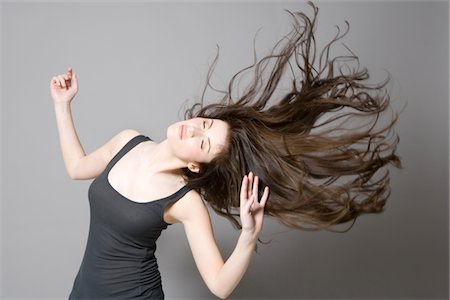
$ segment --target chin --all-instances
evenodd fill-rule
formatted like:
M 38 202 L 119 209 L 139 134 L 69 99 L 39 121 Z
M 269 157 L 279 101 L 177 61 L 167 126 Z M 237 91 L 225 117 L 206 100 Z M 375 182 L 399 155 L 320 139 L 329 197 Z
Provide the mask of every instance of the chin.
M 173 124 L 169 126 L 166 131 L 166 135 L 167 139 L 171 139 L 173 138 L 174 130 L 174 124 Z
M 167 129 L 166 134 L 168 140 L 178 140 L 179 138 L 178 133 L 179 121 L 178 123 L 174 123 L 170 125 Z

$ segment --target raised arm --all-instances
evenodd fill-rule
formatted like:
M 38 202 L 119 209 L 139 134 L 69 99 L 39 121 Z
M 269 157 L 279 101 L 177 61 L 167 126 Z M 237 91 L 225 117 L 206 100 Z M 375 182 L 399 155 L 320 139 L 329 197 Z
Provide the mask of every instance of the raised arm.
M 257 240 L 262 228 L 264 208 L 269 192 L 267 186 L 259 203 L 257 198 L 258 184 L 258 178 L 253 176 L 251 173 L 243 178 L 241 190 L 241 200 L 240 209 L 242 228 L 238 241 L 234 250 L 225 263 L 216 244 L 208 212 L 198 193 L 193 192 L 188 194 L 189 196 L 175 203 L 170 210 L 170 215 L 176 219 L 183 223 L 190 247 L 196 264 L 203 279 L 210 290 L 213 294 L 222 299 L 227 298 L 237 286 L 247 269 L 254 251 Z
M 76 75 L 70 67 L 66 74 L 57 75 L 52 78 L 50 84 L 50 89 L 53 100 L 56 117 L 60 145 L 66 169 L 70 178 L 75 179 L 92 179 L 99 175 L 104 169 L 114 154 L 128 141 L 133 137 L 139 134 L 137 131 L 129 129 L 121 132 L 115 136 L 102 146 L 88 155 L 86 155 L 76 132 L 72 117 L 71 108 L 71 103 L 78 90 L 78 83 Z
M 76 133 L 71 112 L 71 102 L 78 91 L 78 84 L 76 75 L 73 72 L 71 68 L 69 68 L 66 74 L 57 75 L 52 78 L 50 85 L 50 89 L 53 100 L 61 149 L 66 169 L 70 177 L 74 179 L 74 173 L 75 167 L 79 159 L 85 156 L 85 153 Z

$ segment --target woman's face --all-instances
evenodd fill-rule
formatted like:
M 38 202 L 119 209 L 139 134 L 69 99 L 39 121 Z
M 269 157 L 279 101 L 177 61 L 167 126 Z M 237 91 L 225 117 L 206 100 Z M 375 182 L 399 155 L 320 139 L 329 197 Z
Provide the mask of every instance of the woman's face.
M 222 150 L 227 140 L 229 128 L 228 124 L 221 120 L 217 119 L 201 118 L 199 117 L 175 123 L 170 126 L 167 130 L 167 137 L 173 151 L 176 156 L 185 162 L 198 163 L 208 163 Z

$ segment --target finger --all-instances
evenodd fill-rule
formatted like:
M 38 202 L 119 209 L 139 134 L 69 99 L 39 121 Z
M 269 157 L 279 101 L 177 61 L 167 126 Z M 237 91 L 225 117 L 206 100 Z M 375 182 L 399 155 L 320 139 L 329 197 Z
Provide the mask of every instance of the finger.
M 66 86 L 64 77 L 62 75 L 58 75 L 58 80 L 61 86 L 64 87 Z
M 255 176 L 253 186 L 252 193 L 255 199 L 258 201 L 258 189 L 259 177 L 257 176 Z
M 245 175 L 242 180 L 241 188 L 240 199 L 240 204 L 241 208 L 245 203 L 246 198 L 247 200 L 247 193 L 248 183 L 248 179 L 247 175 Z
M 245 199 L 243 203 L 241 203 L 241 215 L 246 214 L 250 214 L 252 211 L 253 200 L 251 199 L 247 199 L 246 201 Z
M 63 75 L 65 87 L 67 88 L 71 87 L 71 80 L 70 77 L 69 79 L 67 75 Z
M 264 208 L 269 195 L 269 188 L 270 187 L 266 186 L 263 193 L 260 203 L 260 206 Z
M 247 198 L 251 198 L 252 194 L 252 188 L 253 184 L 254 176 L 253 172 L 250 172 L 248 176 L 249 185 L 247 191 Z
M 52 84 L 57 87 L 61 87 L 61 83 L 59 78 L 56 76 L 52 78 Z
M 71 84 L 76 90 L 78 86 L 77 77 L 75 73 L 74 72 L 72 76 Z
M 66 77 L 67 79 L 71 79 L 73 76 L 73 72 L 72 68 L 68 68 L 68 71 L 66 73 Z

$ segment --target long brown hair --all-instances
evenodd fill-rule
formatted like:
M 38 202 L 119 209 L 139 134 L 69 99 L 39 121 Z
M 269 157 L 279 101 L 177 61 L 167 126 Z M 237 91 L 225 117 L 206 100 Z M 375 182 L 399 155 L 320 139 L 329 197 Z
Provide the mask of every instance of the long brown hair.
M 252 170 L 261 180 L 260 189 L 269 186 L 270 194 L 264 212 L 290 227 L 308 230 L 323 229 L 332 229 L 332 225 L 353 221 L 361 214 L 382 212 L 390 193 L 388 164 L 401 168 L 400 158 L 394 153 L 400 138 L 392 131 L 399 115 L 390 109 L 390 99 L 386 89 L 389 77 L 381 83 L 372 85 L 366 82 L 369 77 L 367 69 L 360 67 L 358 58 L 355 54 L 330 58 L 330 47 L 347 34 L 349 27 L 342 33 L 338 30 L 337 35 L 317 54 L 314 34 L 318 9 L 313 3 L 309 2 L 314 12 L 312 18 L 301 12 L 288 12 L 292 19 L 292 30 L 274 46 L 270 54 L 259 60 L 255 59 L 252 65 L 236 73 L 231 79 L 222 99 L 212 104 L 204 105 L 205 92 L 201 97 L 200 101 L 186 111 L 185 118 L 200 117 L 216 118 L 227 122 L 230 126 L 228 147 L 210 163 L 202 166 L 199 174 L 185 171 L 189 185 L 196 189 L 217 213 L 226 217 L 238 228 L 239 191 L 242 177 Z M 254 75 L 241 96 L 234 97 L 238 77 L 252 70 Z M 290 89 L 280 96 L 282 78 L 292 74 Z M 218 53 L 208 73 L 205 89 L 211 86 L 210 79 L 218 58 Z M 393 112 L 387 120 L 381 119 L 387 111 Z

